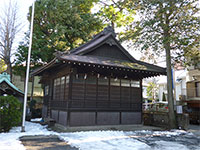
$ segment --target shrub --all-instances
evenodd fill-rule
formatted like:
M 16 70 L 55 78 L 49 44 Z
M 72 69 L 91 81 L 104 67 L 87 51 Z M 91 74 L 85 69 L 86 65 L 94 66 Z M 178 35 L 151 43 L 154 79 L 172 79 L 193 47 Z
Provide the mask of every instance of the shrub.
M 18 126 L 21 121 L 22 111 L 22 105 L 19 101 L 18 99 L 13 96 L 0 96 L 0 132 L 5 132 L 9 131 L 12 127 L 17 126 Z
M 162 101 L 167 101 L 166 98 L 165 93 L 163 91 Z
M 35 101 L 37 100 L 34 100 L 30 101 L 29 105 L 31 113 L 31 118 L 41 118 L 42 114 L 42 109 L 39 107 L 38 109 L 38 104 L 40 104 Z

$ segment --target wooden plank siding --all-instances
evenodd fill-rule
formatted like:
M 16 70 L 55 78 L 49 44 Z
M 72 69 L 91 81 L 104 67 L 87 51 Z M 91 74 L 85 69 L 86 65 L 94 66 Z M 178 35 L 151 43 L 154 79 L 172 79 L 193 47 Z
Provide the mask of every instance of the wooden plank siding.
M 51 99 L 50 107 L 54 109 L 67 110 L 67 106 L 72 109 L 99 110 L 120 110 L 118 109 L 137 111 L 141 111 L 141 105 L 142 101 L 141 92 L 141 87 L 137 87 L 125 86 L 120 82 L 126 79 L 115 79 L 107 77 L 106 82 L 102 81 L 103 79 L 96 76 L 88 76 L 84 79 L 85 74 L 80 74 L 82 75 L 78 75 L 78 80 L 76 79 L 76 75 L 72 75 L 71 92 L 71 98 L 69 95 L 70 90 L 69 87 L 69 80 L 66 84 L 66 75 L 64 80 L 64 84 L 61 84 L 61 77 L 57 78 L 53 78 L 54 82 L 59 79 L 60 84 L 58 85 L 53 83 L 52 96 L 44 96 L 44 105 L 47 105 L 49 99 Z M 111 83 L 116 81 L 116 83 Z M 131 80 L 126 80 L 129 81 Z
M 44 96 L 44 106 L 46 106 L 49 111 L 49 116 L 57 121 L 57 122 L 67 126 L 90 125 L 103 125 L 104 123 L 113 124 L 127 124 L 135 122 L 140 124 L 141 120 L 142 98 L 140 81 L 138 80 L 124 79 L 116 78 L 89 73 L 79 73 L 75 72 L 49 77 L 49 80 L 43 85 L 49 86 L 49 93 Z M 79 118 L 80 121 L 76 120 L 78 114 L 83 117 L 85 115 L 85 119 L 88 120 L 88 124 L 83 119 Z M 105 122 L 103 122 L 103 118 L 107 118 Z M 88 118 L 93 117 L 92 121 Z M 128 120 L 128 118 L 131 117 L 131 120 Z
M 115 45 L 104 44 L 103 46 L 102 44 L 102 46 L 95 49 L 95 50 L 88 53 L 86 55 L 92 56 L 96 56 L 105 57 L 113 58 L 117 59 L 130 61 L 130 59 L 128 59 L 126 55 Z
M 51 108 L 62 109 L 67 110 L 69 98 L 69 74 L 66 74 L 68 75 L 54 77 L 49 79 L 49 93 L 47 96 L 44 96 L 44 104 L 45 106 L 48 100 L 50 109 Z M 48 84 L 48 83 L 45 83 L 45 87 Z
M 130 79 L 122 79 L 110 77 L 100 76 L 96 74 L 92 74 L 78 73 L 74 72 L 70 74 L 66 74 L 62 76 L 55 76 L 51 78 L 45 84 L 49 89 L 48 94 L 45 94 L 44 99 L 44 106 L 46 106 L 49 112 L 47 116 L 54 119 L 59 123 L 66 126 L 102 125 L 106 124 L 110 125 L 115 124 L 124 124 L 141 123 L 142 96 L 141 91 L 141 86 L 139 81 L 133 81 Z M 46 91 L 44 85 L 44 94 Z

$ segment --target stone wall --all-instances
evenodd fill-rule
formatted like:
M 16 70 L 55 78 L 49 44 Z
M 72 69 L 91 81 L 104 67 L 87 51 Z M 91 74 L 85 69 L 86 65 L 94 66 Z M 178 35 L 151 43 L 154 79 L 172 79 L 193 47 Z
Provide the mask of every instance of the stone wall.
M 168 113 L 164 112 L 145 112 L 144 114 L 143 112 L 143 117 L 144 125 L 156 126 L 158 127 L 169 128 L 169 124 Z M 189 115 L 187 114 L 178 114 L 176 115 L 177 119 L 177 124 L 180 129 L 184 129 L 187 130 L 189 123 Z

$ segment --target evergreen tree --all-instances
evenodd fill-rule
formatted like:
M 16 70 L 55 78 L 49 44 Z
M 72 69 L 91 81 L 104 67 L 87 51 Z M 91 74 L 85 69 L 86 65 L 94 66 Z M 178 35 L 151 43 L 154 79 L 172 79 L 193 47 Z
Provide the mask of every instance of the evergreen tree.
M 130 8 L 131 4 L 132 6 L 133 1 L 129 0 L 98 0 L 95 4 L 99 9 L 96 13 L 101 19 L 105 26 L 108 25 L 110 25 L 115 31 L 117 35 L 117 38 L 122 42 L 128 39 L 124 38 L 124 35 L 130 32 L 132 32 L 133 27 L 132 23 L 134 20 L 136 12 L 135 9 Z
M 133 41 L 142 49 L 147 49 L 152 48 L 158 55 L 164 50 L 166 55 L 167 73 L 167 86 L 168 96 L 167 96 L 169 108 L 169 123 L 171 128 L 177 128 L 176 122 L 176 118 L 174 110 L 174 105 L 172 83 L 171 62 L 172 58 L 171 54 L 173 53 L 177 58 L 183 57 L 187 52 L 192 50 L 193 47 L 197 47 L 199 45 L 200 33 L 200 19 L 198 15 L 199 11 L 198 0 L 139 0 L 134 3 L 133 7 L 139 8 L 138 13 L 140 17 L 139 21 L 135 25 L 135 32 L 132 34 L 128 33 L 127 37 L 132 37 Z
M 164 92 L 163 91 L 162 100 L 163 101 L 165 102 L 166 100 L 166 96 Z
M 31 59 L 31 64 L 37 65 L 46 63 L 53 59 L 54 57 L 53 53 L 57 51 L 67 51 L 76 47 L 77 47 L 92 38 L 93 35 L 98 32 L 103 28 L 100 20 L 96 16 L 91 13 L 91 9 L 93 6 L 93 0 L 75 0 L 77 1 L 71 0 L 37 0 L 35 3 L 34 26 L 33 31 L 33 39 Z M 28 33 L 26 33 L 25 42 L 21 43 L 18 49 L 16 56 L 16 66 L 22 66 L 22 64 L 25 64 L 27 58 L 28 44 Z M 31 11 L 31 7 L 28 15 L 28 19 L 30 22 Z

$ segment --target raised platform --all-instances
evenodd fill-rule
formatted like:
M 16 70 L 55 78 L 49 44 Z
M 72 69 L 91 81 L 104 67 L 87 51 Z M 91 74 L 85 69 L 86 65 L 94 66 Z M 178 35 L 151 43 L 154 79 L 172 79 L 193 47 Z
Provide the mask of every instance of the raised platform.
M 86 131 L 92 131 L 107 130 L 111 130 L 126 131 L 130 131 L 145 130 L 156 131 L 160 131 L 164 130 L 164 129 L 160 127 L 146 126 L 145 126 L 141 124 L 137 125 L 110 125 L 94 126 L 90 126 L 74 127 L 67 127 L 56 123 L 54 127 L 52 127 L 52 129 L 58 132 L 69 132 Z

